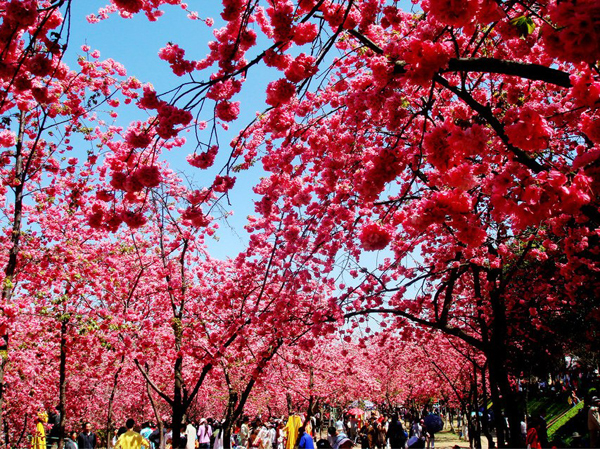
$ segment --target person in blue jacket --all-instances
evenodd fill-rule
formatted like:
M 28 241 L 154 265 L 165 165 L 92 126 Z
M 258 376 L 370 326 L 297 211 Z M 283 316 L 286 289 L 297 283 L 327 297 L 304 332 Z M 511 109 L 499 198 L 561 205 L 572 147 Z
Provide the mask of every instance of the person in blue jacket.
M 299 449 L 314 449 L 314 442 L 311 436 L 307 433 L 305 433 L 305 427 L 303 426 L 298 429 L 298 434 L 299 444 L 298 442 Z

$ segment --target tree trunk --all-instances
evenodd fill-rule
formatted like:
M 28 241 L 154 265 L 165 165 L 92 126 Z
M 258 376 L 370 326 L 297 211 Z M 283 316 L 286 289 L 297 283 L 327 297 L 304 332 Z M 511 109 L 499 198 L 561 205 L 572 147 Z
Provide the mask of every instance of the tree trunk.
M 506 433 L 506 427 L 504 418 L 504 414 L 498 389 L 498 384 L 491 370 L 488 367 L 488 371 L 490 383 L 490 392 L 493 403 L 494 415 L 498 448 L 505 448 L 508 437 Z
M 23 143 L 25 122 L 25 113 L 21 112 L 19 120 L 19 128 L 17 140 L 15 148 L 15 178 L 19 183 L 14 187 L 15 199 L 11 238 L 9 255 L 5 271 L 5 277 L 2 288 L 2 306 L 6 305 L 10 299 L 14 288 L 13 281 L 16 270 L 19 251 L 20 251 L 20 241 L 22 226 L 22 216 L 25 178 L 23 166 Z M 3 410 L 4 412 L 4 376 L 8 359 L 9 332 L 8 328 L 0 338 L 0 355 L 1 359 L 0 366 L 0 430 L 4 432 Z M 30 150 L 33 154 L 34 149 Z
M 487 399 L 486 376 L 485 374 L 486 370 L 485 364 L 482 370 L 482 387 L 483 405 L 484 411 L 482 419 L 482 424 L 483 432 L 485 436 L 488 441 L 488 448 L 493 447 L 494 442 L 489 427 L 487 408 L 488 398 Z
M 507 327 L 506 308 L 500 291 L 496 289 L 491 292 L 490 299 L 494 318 L 490 341 L 489 350 L 486 355 L 491 376 L 497 381 L 506 415 L 509 421 L 510 431 L 510 436 L 509 445 L 514 448 L 523 447 L 523 443 L 520 433 L 521 414 L 519 408 L 520 408 L 509 381 L 508 372 L 506 368 L 506 364 L 508 359 L 507 336 Z
M 172 445 L 173 449 L 179 448 L 181 440 L 180 435 L 183 419 L 186 409 L 183 397 L 183 380 L 182 371 L 183 359 L 179 357 L 175 360 L 174 371 L 175 378 L 174 389 L 174 395 L 172 407 Z M 180 348 L 180 338 L 176 342 L 176 347 L 179 352 Z
M 159 449 L 165 449 L 166 444 L 165 440 L 164 429 L 164 424 L 157 404 L 153 397 L 150 385 L 148 381 L 146 381 L 146 386 L 147 392 L 152 408 L 154 412 L 157 423 L 157 425 L 159 432 Z M 146 365 L 146 371 L 148 371 L 148 367 Z
M 475 432 L 473 440 L 474 440 L 474 447 L 477 449 L 482 449 L 481 440 L 481 428 L 479 416 L 478 380 L 477 371 L 477 367 L 475 363 L 473 363 L 473 399 L 475 415 L 475 419 L 474 428 Z
M 229 398 L 225 417 L 222 430 L 223 434 L 223 449 L 230 449 L 231 445 L 231 431 L 233 427 L 234 423 L 234 413 L 238 400 L 238 396 L 237 392 L 231 390 L 229 393 Z
M 18 440 L 15 445 L 17 447 L 21 447 L 21 443 L 25 435 L 27 429 L 28 415 L 25 415 L 22 432 Z M 8 440 L 6 443 L 6 447 L 10 447 L 8 445 Z
M 9 434 L 8 425 L 7 421 L 4 421 L 4 431 L 5 441 L 5 445 L 8 449 L 9 445 Z
M 497 379 L 498 383 L 498 387 L 502 396 L 502 403 L 504 411 L 509 423 L 509 439 L 508 437 L 509 446 L 514 448 L 523 447 L 524 443 L 520 433 L 520 426 L 522 418 L 522 414 L 517 398 L 510 385 L 509 378 L 503 363 L 498 360 L 492 360 L 489 366 L 490 374 L 493 372 L 493 377 Z
M 114 400 L 118 384 L 118 380 L 125 358 L 123 354 L 120 361 L 119 366 L 116 372 L 113 379 L 113 385 L 110 396 L 108 404 L 107 419 L 106 427 L 107 447 L 109 447 L 110 442 L 110 438 L 112 427 L 112 415 Z
M 58 448 L 62 448 L 64 444 L 64 435 L 66 392 L 66 360 L 67 356 L 66 351 L 67 351 L 66 344 L 69 319 L 65 316 L 61 316 L 61 323 L 60 354 L 59 377 L 59 402 L 58 409 L 60 417 L 59 418 Z

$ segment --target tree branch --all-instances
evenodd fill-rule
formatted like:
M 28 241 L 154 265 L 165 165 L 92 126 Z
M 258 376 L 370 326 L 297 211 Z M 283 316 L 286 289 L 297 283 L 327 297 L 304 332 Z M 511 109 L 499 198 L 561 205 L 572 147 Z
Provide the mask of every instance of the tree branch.
M 134 362 L 139 370 L 142 374 L 147 382 L 158 395 L 165 400 L 168 404 L 172 406 L 173 404 L 173 400 L 167 395 L 158 388 L 150 378 L 137 359 L 134 359 Z
M 509 61 L 492 58 L 453 58 L 449 60 L 448 68 L 440 70 L 440 73 L 451 72 L 472 72 L 493 73 L 513 76 L 536 81 L 542 81 L 562 87 L 568 88 L 572 87 L 569 73 L 537 64 L 531 64 L 514 61 Z M 356 30 L 348 30 L 349 33 L 365 46 L 377 54 L 384 55 L 384 50 L 371 40 Z M 406 73 L 406 61 L 395 61 L 394 73 L 399 74 Z
M 426 327 L 440 330 L 446 333 L 457 337 L 484 353 L 486 349 L 483 342 L 468 334 L 464 330 L 457 328 L 449 327 L 444 323 L 428 321 L 398 309 L 372 308 L 368 309 L 346 313 L 343 318 L 350 318 L 354 316 L 373 314 L 389 314 L 403 317 L 411 321 Z
M 490 108 L 479 103 L 466 91 L 453 86 L 444 78 L 438 74 L 434 76 L 434 81 L 445 87 L 462 100 L 476 112 L 480 114 L 494 130 L 510 152 L 514 154 L 516 159 L 535 173 L 539 173 L 547 169 L 534 159 L 533 159 L 523 150 L 511 144 L 502 124 L 494 115 Z
M 447 69 L 440 70 L 443 72 L 453 72 L 457 71 L 494 73 L 513 76 L 536 81 L 542 81 L 562 87 L 568 88 L 572 87 L 569 73 L 537 64 L 531 64 L 513 61 L 509 61 L 492 58 L 454 58 L 449 61 Z

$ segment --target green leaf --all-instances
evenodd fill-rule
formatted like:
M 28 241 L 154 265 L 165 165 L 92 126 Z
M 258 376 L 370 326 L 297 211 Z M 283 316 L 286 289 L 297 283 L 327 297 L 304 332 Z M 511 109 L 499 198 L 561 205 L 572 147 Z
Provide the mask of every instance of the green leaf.
M 535 24 L 531 18 L 526 16 L 520 16 L 514 18 L 510 20 L 510 24 L 516 27 L 519 33 L 520 37 L 525 37 L 533 33 L 535 29 Z

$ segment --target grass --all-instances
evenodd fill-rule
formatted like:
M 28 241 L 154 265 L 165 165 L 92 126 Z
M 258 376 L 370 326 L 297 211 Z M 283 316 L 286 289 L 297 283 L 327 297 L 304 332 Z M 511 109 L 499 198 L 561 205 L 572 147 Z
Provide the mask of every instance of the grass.
M 528 400 L 527 411 L 529 415 L 533 415 L 542 409 L 546 408 L 546 418 L 549 426 L 551 426 L 554 420 L 557 419 L 570 409 L 570 405 L 565 401 L 551 397 L 541 397 Z
M 557 431 L 570 420 L 578 414 L 581 409 L 582 411 L 584 404 L 582 400 L 575 406 L 570 408 L 559 416 L 554 419 L 548 428 L 548 439 L 551 441 Z

